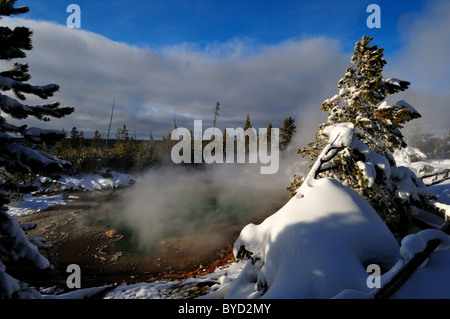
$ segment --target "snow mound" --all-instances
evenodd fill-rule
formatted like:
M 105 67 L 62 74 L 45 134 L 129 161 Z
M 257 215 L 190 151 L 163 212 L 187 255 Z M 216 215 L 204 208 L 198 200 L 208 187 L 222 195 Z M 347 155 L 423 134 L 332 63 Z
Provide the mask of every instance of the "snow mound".
M 399 246 L 392 234 L 369 204 L 358 194 L 333 179 L 326 178 L 313 181 L 312 185 L 304 184 L 296 195 L 282 208 L 259 225 L 249 224 L 242 231 L 234 246 L 234 252 L 237 259 L 248 258 L 248 263 L 229 289 L 226 298 L 332 298 L 347 288 L 363 292 L 369 292 L 366 282 L 368 275 L 366 268 L 369 264 L 377 264 L 386 269 L 392 267 L 399 258 Z

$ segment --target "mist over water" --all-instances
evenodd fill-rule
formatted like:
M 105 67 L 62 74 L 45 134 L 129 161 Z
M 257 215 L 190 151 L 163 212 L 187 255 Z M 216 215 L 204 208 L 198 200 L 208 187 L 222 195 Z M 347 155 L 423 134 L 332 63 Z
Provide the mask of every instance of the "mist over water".
M 109 208 L 108 218 L 112 226 L 126 232 L 131 236 L 130 243 L 135 249 L 147 251 L 154 249 L 164 238 L 195 234 L 205 233 L 212 224 L 240 221 L 249 222 L 259 221 L 274 213 L 288 201 L 290 195 L 286 188 L 292 180 L 293 171 L 291 166 L 285 164 L 293 159 L 280 158 L 280 169 L 277 174 L 267 175 L 260 174 L 260 164 L 223 164 L 205 165 L 199 168 L 191 168 L 177 165 L 164 168 L 153 168 L 139 178 L 133 186 L 128 189 L 121 195 L 120 204 Z

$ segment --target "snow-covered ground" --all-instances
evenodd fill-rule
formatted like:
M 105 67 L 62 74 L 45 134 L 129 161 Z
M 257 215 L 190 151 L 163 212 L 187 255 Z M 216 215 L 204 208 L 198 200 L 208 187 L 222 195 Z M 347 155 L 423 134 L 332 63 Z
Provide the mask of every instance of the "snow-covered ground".
M 286 205 L 259 225 L 250 224 L 244 228 L 234 247 L 236 253 L 247 253 L 249 258 L 231 264 L 206 275 L 182 280 L 163 280 L 149 283 L 123 284 L 109 290 L 104 299 L 156 299 L 189 298 L 191 292 L 199 283 L 214 283 L 204 296 L 200 297 L 205 299 L 234 298 L 372 298 L 378 287 L 373 285 L 378 282 L 382 285 L 389 281 L 412 256 L 423 249 L 430 238 L 441 239 L 441 245 L 398 291 L 394 294 L 392 298 L 450 298 L 450 238 L 442 232 L 435 230 L 428 230 L 406 237 L 400 246 L 373 210 L 359 195 L 331 179 L 320 179 L 311 184 L 305 183 L 300 190 Z M 89 190 L 128 185 L 134 178 L 118 174 L 108 179 L 97 175 L 89 175 L 77 178 L 65 176 L 59 182 L 67 187 Z M 17 216 L 45 209 L 53 204 L 59 204 L 64 200 L 59 196 L 25 196 L 22 203 L 9 211 Z M 408 166 L 420 176 L 423 169 L 437 171 L 450 167 L 450 160 L 425 160 L 412 163 L 406 159 L 402 162 L 400 157 L 397 164 Z M 441 203 L 450 204 L 450 181 L 429 187 L 440 197 Z M 99 291 L 100 286 L 57 296 L 53 294 L 43 296 L 46 298 L 82 298 Z M 379 277 L 373 277 L 367 267 L 370 263 L 388 270 Z
M 431 185 L 435 178 L 441 179 L 445 174 L 438 174 L 444 171 L 450 169 L 450 159 L 427 159 L 426 156 L 417 149 L 409 147 L 394 154 L 397 164 L 405 166 L 411 169 L 419 178 L 427 176 L 430 176 L 423 179 L 424 183 L 431 186 L 428 187 L 433 193 L 439 196 L 439 202 L 450 206 L 450 180 L 448 179 L 440 183 L 433 185 Z M 416 158 L 416 161 L 411 161 L 411 158 Z
M 112 172 L 105 176 L 100 174 L 86 174 L 79 176 L 68 176 L 64 175 L 57 181 L 61 189 L 73 189 L 87 191 L 114 188 L 120 187 L 124 187 L 128 186 L 133 183 L 136 178 L 132 175 L 114 172 Z
M 25 194 L 21 200 L 10 207 L 8 211 L 9 214 L 15 217 L 19 217 L 43 211 L 53 206 L 59 205 L 63 205 L 67 203 L 67 199 L 64 198 L 63 195 L 58 195 L 50 196 L 48 195 L 34 196 L 31 194 Z
M 377 217 L 375 212 L 369 207 L 353 192 L 330 180 L 320 180 L 319 186 L 305 191 L 302 198 L 294 198 L 278 212 L 259 225 L 247 225 L 235 246 L 235 250 L 244 245 L 253 252 L 250 260 L 242 260 L 203 276 L 186 280 L 162 281 L 129 285 L 123 284 L 106 294 L 105 299 L 149 299 L 186 298 L 192 286 L 204 282 L 215 282 L 207 294 L 199 298 L 206 299 L 229 298 L 319 298 L 372 298 L 377 291 L 376 280 L 383 287 L 414 254 L 424 249 L 427 241 L 433 238 L 439 238 L 442 243 L 432 255 L 391 298 L 403 298 L 421 299 L 432 298 L 445 299 L 450 298 L 450 273 L 448 269 L 450 262 L 450 237 L 434 229 L 407 236 L 399 246 L 386 228 Z M 375 277 L 364 267 L 370 264 L 376 264 L 391 269 L 379 277 Z M 339 196 L 342 200 L 334 203 L 330 198 L 325 205 L 310 205 L 323 195 L 323 191 L 332 196 Z M 304 248 L 299 251 L 290 251 L 294 246 Z M 450 182 L 440 189 L 450 190 Z M 332 209 L 333 214 L 328 214 L 327 210 Z M 297 213 L 303 209 L 306 214 Z M 256 243 L 260 247 L 250 247 Z M 267 250 L 260 251 L 261 246 Z M 275 224 L 279 227 L 268 227 Z
M 410 147 L 397 151 L 393 154 L 398 166 L 405 166 L 409 168 L 416 173 L 419 178 L 422 176 L 430 175 L 444 171 L 446 169 L 450 169 L 450 159 L 427 159 L 425 154 L 424 154 L 417 149 Z M 414 158 L 417 160 L 410 160 Z
M 200 298 L 290 298 L 372 298 L 378 290 L 377 279 L 381 287 L 392 279 L 407 261 L 416 253 L 423 250 L 430 239 L 438 237 L 441 241 L 440 246 L 428 259 L 391 298 L 450 298 L 450 273 L 448 269 L 450 262 L 450 238 L 442 232 L 435 230 L 427 230 L 405 237 L 400 246 L 371 207 L 357 194 L 332 180 L 324 179 L 317 181 L 313 181 L 314 185 L 305 185 L 298 196 L 294 197 L 282 208 L 259 225 L 251 224 L 244 228 L 235 245 L 235 255 L 244 247 L 250 258 L 232 264 L 211 274 L 183 281 L 164 281 L 120 286 L 107 294 L 105 298 L 184 298 L 193 284 L 203 282 L 215 282 L 208 293 Z M 426 160 L 422 162 L 403 162 L 399 159 L 399 165 L 408 166 L 420 175 L 420 171 L 423 167 L 436 172 L 449 167 L 450 160 Z M 439 197 L 441 202 L 448 204 L 450 181 L 429 187 Z M 390 270 L 378 277 L 372 275 L 367 267 L 370 263 Z
M 59 180 L 53 180 L 49 177 L 41 176 L 37 184 L 41 192 L 49 187 L 49 185 L 53 188 L 56 184 L 57 190 L 67 190 L 88 191 L 117 188 L 129 186 L 137 179 L 132 175 L 115 172 L 112 172 L 107 175 L 101 174 L 85 174 L 78 176 L 73 176 L 63 175 Z M 59 205 L 63 205 L 70 201 L 70 195 L 68 199 L 61 195 L 43 195 L 25 194 L 21 200 L 13 204 L 8 211 L 9 214 L 15 217 L 23 216 L 43 211 L 53 206 Z

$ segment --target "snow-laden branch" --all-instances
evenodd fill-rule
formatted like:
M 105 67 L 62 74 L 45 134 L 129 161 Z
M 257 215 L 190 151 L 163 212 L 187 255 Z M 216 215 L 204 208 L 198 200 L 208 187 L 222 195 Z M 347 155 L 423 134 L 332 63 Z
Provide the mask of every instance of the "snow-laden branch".
M 305 180 L 305 183 L 312 188 L 313 180 L 315 180 L 322 170 L 322 166 L 326 163 L 330 161 L 342 150 L 346 147 L 348 147 L 352 144 L 354 131 L 353 130 L 353 123 L 343 123 L 327 127 L 323 133 L 329 137 L 329 142 L 324 148 L 314 164 L 311 168 L 310 171 Z
M 59 86 L 55 84 L 50 84 L 43 86 L 35 86 L 12 79 L 4 76 L 0 76 L 0 88 L 5 91 L 13 89 L 19 99 L 23 100 L 26 98 L 20 92 L 31 94 L 33 94 L 43 99 L 47 99 L 53 96 L 55 92 L 59 90 Z
M 61 160 L 47 153 L 40 151 L 34 150 L 20 144 L 14 143 L 9 143 L 0 147 L 2 153 L 6 154 L 13 159 L 16 165 L 16 168 L 28 172 L 39 170 L 61 170 L 65 167 L 69 166 L 71 164 L 69 162 Z
M 61 118 L 72 113 L 74 108 L 70 107 L 65 107 L 59 108 L 60 104 L 59 102 L 55 102 L 50 104 L 46 104 L 33 106 L 25 105 L 10 97 L 5 95 L 0 95 L 0 106 L 1 110 L 8 114 L 12 117 L 16 119 L 25 119 L 29 116 L 33 116 L 40 120 L 48 121 L 50 117 Z
M 59 140 L 64 137 L 64 135 L 61 131 L 57 130 L 47 130 L 34 127 L 30 127 L 32 128 L 27 128 L 22 131 L 23 136 L 28 140 L 34 143 L 51 142 L 53 142 Z

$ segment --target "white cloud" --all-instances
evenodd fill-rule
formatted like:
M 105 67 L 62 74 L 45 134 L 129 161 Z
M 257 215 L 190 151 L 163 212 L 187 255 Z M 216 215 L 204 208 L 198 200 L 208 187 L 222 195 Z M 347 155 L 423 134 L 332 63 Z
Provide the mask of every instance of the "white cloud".
M 446 1 L 431 1 L 424 11 L 419 14 L 410 14 L 403 16 L 400 20 L 400 28 L 404 34 L 404 46 L 399 53 L 399 56 L 396 61 L 397 67 L 410 77 L 411 81 L 418 87 L 424 90 L 433 92 L 448 93 L 448 83 L 450 79 L 450 65 L 447 60 L 450 55 L 450 2 Z M 412 20 L 415 16 L 416 20 Z
M 57 83 L 62 87 L 56 97 L 63 105 L 75 106 L 75 113 L 62 120 L 53 120 L 46 125 L 56 129 L 76 127 L 89 135 L 97 129 L 105 136 L 108 126 L 112 102 L 116 97 L 116 106 L 112 132 L 113 137 L 116 129 L 126 124 L 132 133 L 136 132 L 139 137 L 147 138 L 151 131 L 156 138 L 172 131 L 174 112 L 179 126 L 192 127 L 194 119 L 202 119 L 205 127 L 212 123 L 215 103 L 222 102 L 218 123 L 219 128 L 242 126 L 248 112 L 255 127 L 266 127 L 269 122 L 278 127 L 287 116 L 295 116 L 300 131 L 307 132 L 310 138 L 314 133 L 317 124 L 324 120 L 325 114 L 319 110 L 320 103 L 336 94 L 336 83 L 350 64 L 350 54 L 344 53 L 339 41 L 325 38 L 292 39 L 273 45 L 254 44 L 251 39 L 233 39 L 225 43 L 212 43 L 208 46 L 200 48 L 194 44 L 186 43 L 161 49 L 143 48 L 115 42 L 100 35 L 47 22 L 5 18 L 0 22 L 9 26 L 24 25 L 33 30 L 33 50 L 28 52 L 25 61 L 29 63 L 33 84 Z M 420 15 L 403 17 L 403 49 L 393 56 L 386 56 L 388 63 L 384 75 L 398 77 L 412 82 L 411 89 L 404 94 L 393 97 L 417 101 L 417 107 L 431 127 L 436 127 L 443 131 L 448 130 L 448 124 L 442 114 L 448 107 L 449 65 L 446 58 L 450 55 L 448 43 L 450 28 L 449 3 L 440 2 Z M 374 38 L 374 44 L 384 46 Z M 44 125 L 30 121 L 30 125 Z
M 450 125 L 448 121 L 448 113 L 450 97 L 450 65 L 449 61 L 450 53 L 450 1 L 430 1 L 424 11 L 404 15 L 400 20 L 400 30 L 404 36 L 402 49 L 389 61 L 386 69 L 390 74 L 411 82 L 410 89 L 398 98 L 404 98 L 411 101 L 424 117 L 418 121 L 421 125 L 425 125 L 429 131 L 441 137 L 449 131 Z
M 343 54 L 338 41 L 321 38 L 294 41 L 290 40 L 276 45 L 256 46 L 250 41 L 235 39 L 227 43 L 215 43 L 204 49 L 198 49 L 193 45 L 185 44 L 156 51 L 115 42 L 96 34 L 46 22 L 4 18 L 2 22 L 9 26 L 24 25 L 33 30 L 33 50 L 27 53 L 26 61 L 29 65 L 33 84 L 56 83 L 62 87 L 56 98 L 64 104 L 75 107 L 76 112 L 65 119 L 52 121 L 48 125 L 58 128 L 70 128 L 74 126 L 89 133 L 97 129 L 103 133 L 107 130 L 112 102 L 116 97 L 116 104 L 113 131 L 125 124 L 131 131 L 135 130 L 142 137 L 148 137 L 151 130 L 155 136 L 165 135 L 172 130 L 173 114 L 177 114 L 177 125 L 189 127 L 193 125 L 193 119 L 202 119 L 207 126 L 212 120 L 216 102 L 221 102 L 221 110 L 218 125 L 224 127 L 242 127 L 248 112 L 255 127 L 266 127 L 270 121 L 274 126 L 281 125 L 285 117 L 294 116 L 298 122 L 311 123 L 311 113 L 317 122 L 320 103 L 334 93 L 337 81 L 348 65 L 349 57 Z

